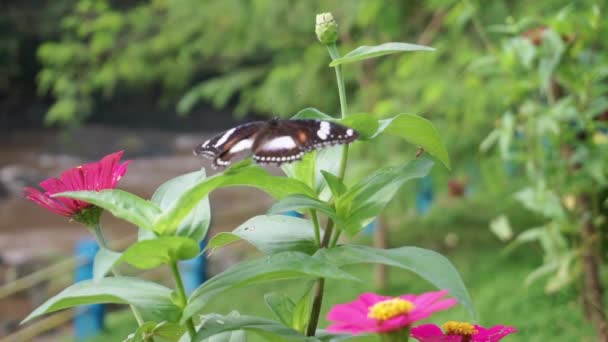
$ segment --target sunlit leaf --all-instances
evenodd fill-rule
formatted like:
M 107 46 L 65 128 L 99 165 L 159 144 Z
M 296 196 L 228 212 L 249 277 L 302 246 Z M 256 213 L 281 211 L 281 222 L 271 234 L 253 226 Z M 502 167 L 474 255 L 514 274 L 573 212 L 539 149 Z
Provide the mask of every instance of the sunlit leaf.
M 44 303 L 33 311 L 23 322 L 29 321 L 44 314 L 64 309 L 87 304 L 104 303 L 130 304 L 136 307 L 142 308 L 145 312 L 164 319 L 172 321 L 178 320 L 180 316 L 180 309 L 171 302 L 171 289 L 165 287 L 158 284 L 140 279 L 128 277 L 108 277 L 97 280 L 89 280 L 80 282 L 70 286 Z
M 291 211 L 301 211 L 305 210 L 310 209 L 316 210 L 321 212 L 332 218 L 337 219 L 337 217 L 334 209 L 329 205 L 327 203 L 314 198 L 299 194 L 295 194 L 284 198 L 274 204 L 268 211 L 269 214 L 276 214 Z
M 161 211 L 155 204 L 135 195 L 125 191 L 117 189 L 109 189 L 98 191 L 87 191 L 65 192 L 55 194 L 54 197 L 67 197 L 82 200 L 102 208 L 110 212 L 117 217 L 125 220 L 145 229 L 152 229 L 153 223 Z
M 207 244 L 208 249 L 218 248 L 242 239 L 250 243 L 264 253 L 269 254 L 285 251 L 299 251 L 307 254 L 311 254 L 315 252 L 317 248 L 315 240 L 314 229 L 312 223 L 308 220 L 282 215 L 261 215 L 251 218 L 242 224 L 230 233 L 222 232 L 213 237 Z
M 449 169 L 450 167 L 450 159 L 446 148 L 437 130 L 434 126 L 431 121 L 419 116 L 411 114 L 401 114 L 389 119 L 380 120 L 379 128 L 376 134 L 388 134 L 402 138 L 418 147 L 422 148 L 428 153 L 439 160 Z
M 413 161 L 397 167 L 388 167 L 379 169 L 356 184 L 336 200 L 336 207 L 338 214 L 344 222 L 340 228 L 351 234 L 358 232 L 366 224 L 379 214 L 395 195 L 401 186 L 409 180 L 426 176 L 434 163 L 430 159 L 420 158 Z
M 358 280 L 332 264 L 300 252 L 283 252 L 238 264 L 215 276 L 207 281 L 193 292 L 184 311 L 183 319 L 187 319 L 200 311 L 213 299 L 223 292 L 235 288 L 251 284 L 283 279 L 310 278 L 308 279 L 324 278 L 348 280 Z
M 159 187 L 152 196 L 151 201 L 159 206 L 163 210 L 168 210 L 181 195 L 206 178 L 205 169 L 200 170 L 176 177 L 166 182 Z M 198 204 L 194 210 L 181 222 L 177 230 L 177 235 L 188 237 L 197 241 L 204 239 L 208 230 L 210 222 L 210 209 L 208 197 L 204 197 Z
M 123 252 L 120 261 L 126 262 L 140 269 L 149 269 L 157 267 L 164 264 L 181 260 L 187 260 L 195 257 L 200 253 L 197 241 L 186 237 L 174 236 L 163 236 L 155 239 L 145 240 L 136 242 Z
M 238 186 L 248 186 L 258 188 L 279 199 L 293 194 L 305 194 L 311 196 L 315 196 L 315 192 L 304 183 L 295 179 L 284 177 L 273 176 L 269 172 L 258 166 L 247 165 L 245 166 L 234 165 L 236 166 L 218 175 L 204 179 L 196 185 L 185 192 L 165 211 L 158 218 L 154 226 L 154 230 L 165 235 L 172 235 L 175 230 L 192 211 L 196 209 L 200 201 L 206 197 L 213 190 L 221 187 Z
M 120 258 L 122 254 L 108 249 L 106 248 L 100 247 L 95 256 L 93 266 L 93 279 L 97 280 L 103 278 L 111 270 L 114 265 Z
M 456 298 L 468 311 L 471 316 L 475 319 L 476 314 L 467 290 L 458 272 L 448 259 L 441 255 L 433 251 L 416 247 L 404 247 L 389 249 L 381 249 L 364 246 L 352 245 L 347 245 L 329 249 L 321 249 L 315 256 L 339 266 L 346 265 L 364 263 L 374 263 L 387 265 L 409 270 L 413 272 L 428 281 L 439 289 L 444 289 L 449 290 L 449 295 Z
M 395 42 L 391 42 L 373 46 L 361 46 L 344 55 L 343 57 L 335 59 L 329 64 L 330 68 L 341 64 L 350 63 L 395 53 L 415 51 L 434 51 L 435 49 L 426 46 L 414 44 Z
M 266 341 L 319 341 L 318 339 L 312 338 L 308 338 L 302 334 L 276 321 L 265 318 L 232 314 L 228 315 L 218 315 L 215 314 L 203 316 L 203 323 L 197 334 L 191 342 L 198 342 L 220 333 L 237 330 L 243 330 L 256 333 L 260 333 L 264 336 Z

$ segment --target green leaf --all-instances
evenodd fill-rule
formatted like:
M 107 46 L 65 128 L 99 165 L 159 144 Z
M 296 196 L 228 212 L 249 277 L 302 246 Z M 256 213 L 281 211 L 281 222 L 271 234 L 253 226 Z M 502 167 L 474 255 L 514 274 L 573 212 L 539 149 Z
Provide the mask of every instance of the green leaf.
M 335 120 L 335 118 L 327 114 L 322 112 L 315 108 L 310 107 L 301 110 L 292 117 L 291 119 L 310 119 L 331 120 Z
M 152 197 L 151 201 L 159 206 L 163 211 L 169 209 L 179 197 L 191 188 L 206 178 L 204 168 L 198 171 L 179 176 L 168 181 L 161 185 L 155 192 Z M 208 197 L 204 197 L 190 214 L 182 221 L 177 230 L 177 235 L 187 237 L 199 241 L 205 238 L 209 227 L 211 215 L 209 201 Z
M 222 333 L 216 334 L 208 338 L 201 340 L 204 342 L 247 342 L 248 340 L 246 334 L 244 330 L 232 330 L 234 331 L 229 331 Z M 186 339 L 183 341 L 180 340 L 180 342 L 192 342 L 188 335 L 185 335 Z
M 335 211 L 331 206 L 324 202 L 304 195 L 296 194 L 284 198 L 274 204 L 268 211 L 269 214 L 277 214 L 290 211 L 301 211 L 307 209 L 313 209 L 319 211 L 336 220 L 338 219 L 336 215 Z
M 120 258 L 122 254 L 102 247 L 98 251 L 95 256 L 93 266 L 93 279 L 98 280 L 104 277 L 112 268 L 115 264 Z
M 266 303 L 269 308 L 278 319 L 286 326 L 291 326 L 293 317 L 294 310 L 296 305 L 287 295 L 274 292 L 265 294 L 264 299 Z
M 223 247 L 230 244 L 241 240 L 241 237 L 234 234 L 230 232 L 220 232 L 211 238 L 207 244 L 205 250 L 211 249 L 213 253 L 214 249 Z
M 197 241 L 186 237 L 174 236 L 163 236 L 155 239 L 139 241 L 132 245 L 124 251 L 120 261 L 126 262 L 140 269 L 149 269 L 157 267 L 164 264 L 181 260 L 187 260 L 195 257 L 200 253 Z
M 151 229 L 155 220 L 161 211 L 156 205 L 140 197 L 125 191 L 116 189 L 109 189 L 100 191 L 86 191 L 64 192 L 53 195 L 53 197 L 65 197 L 77 199 L 93 204 L 110 212 L 117 217 L 125 220 L 145 229 Z
M 400 52 L 417 51 L 433 51 L 436 49 L 426 46 L 406 43 L 394 42 L 390 42 L 374 46 L 361 46 L 343 56 L 343 57 L 335 59 L 328 66 L 333 67 L 342 64 L 354 62 Z
M 155 231 L 164 235 L 171 235 L 179 225 L 197 206 L 200 201 L 216 188 L 234 186 L 249 186 L 258 188 L 279 199 L 293 194 L 303 194 L 311 196 L 315 196 L 315 192 L 303 182 L 291 178 L 274 176 L 260 167 L 250 165 L 244 166 L 234 165 L 237 166 L 215 176 L 207 178 L 185 192 L 165 211 L 158 218 L 154 226 Z
M 146 312 L 155 316 L 172 321 L 178 320 L 180 316 L 180 309 L 172 303 L 170 289 L 155 283 L 131 277 L 110 277 L 97 280 L 88 280 L 73 284 L 45 302 L 24 319 L 22 324 L 44 314 L 64 309 L 87 304 L 104 303 L 130 304 L 140 308 Z
M 449 295 L 455 297 L 468 311 L 471 316 L 475 319 L 476 314 L 467 290 L 458 272 L 448 259 L 441 255 L 433 251 L 416 247 L 403 247 L 391 249 L 379 249 L 365 246 L 349 245 L 328 249 L 321 249 L 315 256 L 332 264 L 340 266 L 353 264 L 366 263 L 377 263 L 397 267 L 411 271 L 428 281 L 439 289 L 444 289 L 449 290 Z
M 308 338 L 302 334 L 276 321 L 265 318 L 252 316 L 238 315 L 233 314 L 224 316 L 215 314 L 213 315 L 207 315 L 203 316 L 204 322 L 192 342 L 198 342 L 217 334 L 230 331 L 241 330 L 250 331 L 256 333 L 261 333 L 262 336 L 267 337 L 265 341 L 319 341 L 314 338 Z
M 308 287 L 308 289 L 302 296 L 296 305 L 293 311 L 293 316 L 291 324 L 291 327 L 298 331 L 304 333 L 308 325 L 312 304 L 312 298 L 314 283 L 311 283 Z
M 340 228 L 351 234 L 358 232 L 367 222 L 377 216 L 394 196 L 401 186 L 406 182 L 412 179 L 426 176 L 434 163 L 430 159 L 420 158 L 413 161 L 397 167 L 388 167 L 376 170 L 377 171 L 365 178 L 351 188 L 336 200 L 337 213 L 341 216 L 344 222 Z
M 220 233 L 213 237 L 208 243 L 206 248 L 218 248 L 241 239 L 245 240 L 253 245 L 259 250 L 266 254 L 271 254 L 286 251 L 297 251 L 312 255 L 317 249 L 314 232 L 314 228 L 310 221 L 304 219 L 282 215 L 261 215 L 251 218 L 242 224 L 230 233 Z
M 432 156 L 436 158 L 444 164 L 450 170 L 450 161 L 448 153 L 437 130 L 434 126 L 431 121 L 419 116 L 411 114 L 401 114 L 389 119 L 380 120 L 380 125 L 378 130 L 376 136 L 382 133 L 400 137 L 413 144 L 422 148 Z
M 160 338 L 164 341 L 175 342 L 179 341 L 181 336 L 186 332 L 186 328 L 182 325 L 165 321 L 160 323 L 149 321 L 139 326 L 135 332 L 127 337 L 123 342 L 142 342 L 149 341 L 149 337 L 156 337 Z
M 322 174 L 324 178 L 334 197 L 337 198 L 347 191 L 347 188 L 345 184 L 338 177 L 333 174 L 326 171 L 321 171 Z
M 377 133 L 379 126 L 379 121 L 369 114 L 365 113 L 359 113 L 357 114 L 349 115 L 349 116 L 339 121 L 342 124 L 355 130 L 359 133 L 359 140 L 368 140 L 373 138 Z
M 315 167 L 317 156 L 317 151 L 312 151 L 303 155 L 302 160 L 296 162 L 290 163 L 285 163 L 281 165 L 282 169 L 288 177 L 296 179 L 306 184 L 311 188 L 315 188 L 316 183 L 315 172 Z
M 191 317 L 202 310 L 210 301 L 226 290 L 240 287 L 251 284 L 283 279 L 310 278 L 324 278 L 348 280 L 358 280 L 354 277 L 333 265 L 322 260 L 300 252 L 282 252 L 261 258 L 238 264 L 215 276 L 196 289 L 190 297 L 187 305 L 184 310 L 183 320 Z

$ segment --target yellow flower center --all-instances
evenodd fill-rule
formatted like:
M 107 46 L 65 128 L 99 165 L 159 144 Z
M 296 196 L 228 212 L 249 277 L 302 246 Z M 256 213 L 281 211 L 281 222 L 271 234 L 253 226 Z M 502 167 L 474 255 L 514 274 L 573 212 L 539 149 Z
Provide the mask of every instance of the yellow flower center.
M 444 332 L 448 335 L 471 336 L 477 333 L 477 331 L 473 325 L 469 323 L 463 322 L 452 321 L 448 321 L 442 325 Z
M 397 316 L 407 314 L 415 308 L 414 304 L 409 301 L 399 298 L 394 298 L 379 302 L 373 305 L 369 310 L 368 317 L 381 321 L 387 320 Z

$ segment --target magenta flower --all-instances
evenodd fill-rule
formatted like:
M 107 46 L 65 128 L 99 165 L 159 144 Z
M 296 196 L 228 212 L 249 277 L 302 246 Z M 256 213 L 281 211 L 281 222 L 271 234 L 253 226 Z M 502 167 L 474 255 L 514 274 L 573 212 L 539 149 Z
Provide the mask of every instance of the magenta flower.
M 327 319 L 334 322 L 326 329 L 331 332 L 348 332 L 353 334 L 370 333 L 383 333 L 401 330 L 420 320 L 428 318 L 432 313 L 452 307 L 458 302 L 454 299 L 440 299 L 448 293 L 445 291 L 429 292 L 419 295 L 408 294 L 397 297 L 388 297 L 370 293 L 361 294 L 357 300 L 349 303 L 335 305 L 328 314 Z
M 496 342 L 508 335 L 518 331 L 513 327 L 498 325 L 494 326 L 488 329 L 481 326 L 463 322 L 449 321 L 442 325 L 443 331 L 439 326 L 432 324 L 426 324 L 415 327 L 411 330 L 411 336 L 420 342 Z
M 95 191 L 115 188 L 118 182 L 127 171 L 127 167 L 130 161 L 119 163 L 124 151 L 119 151 L 103 157 L 99 162 L 89 163 L 66 171 L 62 173 L 60 178 L 49 178 L 40 183 L 44 192 L 32 187 L 28 187 L 24 189 L 25 197 L 52 212 L 67 217 L 73 217 L 79 214 L 84 210 L 92 206 L 91 204 L 80 200 L 58 197 L 52 197 L 53 194 L 69 191 L 80 191 L 84 190 Z

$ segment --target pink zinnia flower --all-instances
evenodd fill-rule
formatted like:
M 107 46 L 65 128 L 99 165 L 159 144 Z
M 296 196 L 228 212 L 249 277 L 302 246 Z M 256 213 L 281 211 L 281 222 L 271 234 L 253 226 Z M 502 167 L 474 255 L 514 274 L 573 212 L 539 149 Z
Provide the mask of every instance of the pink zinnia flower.
M 60 178 L 49 178 L 40 183 L 44 192 L 32 187 L 24 188 L 25 197 L 52 212 L 67 217 L 73 217 L 93 205 L 86 202 L 74 199 L 57 197 L 52 197 L 53 194 L 69 191 L 81 191 L 85 190 L 96 191 L 115 188 L 118 182 L 126 172 L 129 161 L 119 163 L 124 151 L 119 151 L 103 157 L 99 162 L 89 163 L 66 171 L 62 173 Z
M 432 324 L 426 324 L 418 326 L 412 329 L 411 336 L 420 342 L 495 342 L 499 341 L 506 336 L 517 331 L 514 327 L 499 325 L 494 326 L 488 329 L 481 326 L 463 322 L 449 321 L 442 325 L 443 331 L 439 326 Z
M 353 334 L 370 333 L 383 333 L 400 330 L 409 326 L 415 322 L 429 317 L 432 313 L 452 307 L 458 302 L 454 299 L 440 299 L 448 293 L 445 291 L 429 292 L 419 295 L 408 294 L 397 297 L 391 297 L 383 296 L 372 293 L 364 293 L 355 301 L 348 303 L 335 305 L 328 314 L 327 319 L 335 322 L 326 329 L 331 332 L 348 332 Z

